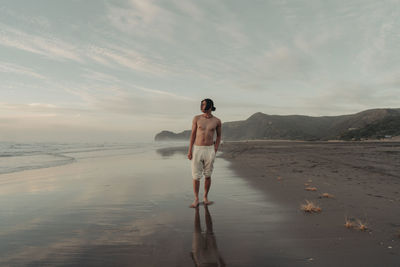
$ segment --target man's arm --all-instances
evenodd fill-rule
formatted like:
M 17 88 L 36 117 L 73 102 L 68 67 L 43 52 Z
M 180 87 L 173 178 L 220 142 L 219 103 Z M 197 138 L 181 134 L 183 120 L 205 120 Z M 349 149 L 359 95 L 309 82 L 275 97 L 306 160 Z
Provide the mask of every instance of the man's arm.
M 214 146 L 215 150 L 216 153 L 218 149 L 221 141 L 222 131 L 222 125 L 220 120 L 218 118 L 218 121 L 216 129 L 217 136 L 216 141 Z
M 197 117 L 196 115 L 193 119 L 192 124 L 192 129 L 190 139 L 189 149 L 188 154 L 188 159 L 191 160 L 192 158 L 192 150 L 194 142 L 195 142 L 197 130 Z

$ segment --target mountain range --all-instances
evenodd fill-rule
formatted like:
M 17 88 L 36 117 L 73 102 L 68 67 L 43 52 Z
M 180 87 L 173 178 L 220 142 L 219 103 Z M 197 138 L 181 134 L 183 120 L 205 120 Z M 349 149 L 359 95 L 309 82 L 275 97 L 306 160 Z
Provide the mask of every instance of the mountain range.
M 337 116 L 327 116 L 317 117 L 298 115 L 270 115 L 259 112 L 254 114 L 245 120 L 239 121 L 226 122 L 222 124 L 222 139 L 227 141 L 264 139 L 273 140 L 305 140 L 309 141 L 316 140 L 349 140 L 378 139 L 391 136 L 400 136 L 400 109 L 371 109 L 354 114 Z M 155 141 L 172 140 L 189 140 L 190 136 L 191 130 L 187 130 L 180 133 L 175 133 L 168 131 L 162 131 L 155 136 Z

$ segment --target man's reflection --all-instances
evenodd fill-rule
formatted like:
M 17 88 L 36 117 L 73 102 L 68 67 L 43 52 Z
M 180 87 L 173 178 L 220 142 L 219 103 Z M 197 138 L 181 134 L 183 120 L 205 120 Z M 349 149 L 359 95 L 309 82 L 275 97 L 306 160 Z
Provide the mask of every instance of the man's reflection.
M 202 233 L 200 220 L 199 207 L 195 208 L 195 212 L 194 229 L 192 247 L 192 253 L 191 253 L 195 266 L 203 267 L 208 266 L 225 266 L 225 263 L 222 258 L 218 250 L 215 236 L 213 232 L 212 220 L 207 205 L 204 206 L 205 213 L 206 231 Z
M 186 156 L 187 154 L 187 147 L 185 146 L 183 147 L 175 147 L 161 148 L 156 150 L 157 153 L 163 157 L 170 157 L 176 155 L 174 154 L 182 155 Z

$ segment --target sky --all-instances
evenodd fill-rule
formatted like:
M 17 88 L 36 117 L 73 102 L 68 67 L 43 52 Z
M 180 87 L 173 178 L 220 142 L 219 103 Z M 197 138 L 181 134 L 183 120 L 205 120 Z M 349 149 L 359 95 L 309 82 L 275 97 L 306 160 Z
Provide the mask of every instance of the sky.
M 155 134 L 163 130 L 178 132 L 190 129 L 193 116 L 200 113 L 200 101 L 205 98 L 212 98 L 217 109 L 213 114 L 223 121 L 243 120 L 257 112 L 279 115 L 297 114 L 315 116 L 330 116 L 356 113 L 371 108 L 400 108 L 400 0 L 394 0 L 266 0 L 262 1 L 208 0 L 127 0 L 105 1 L 96 0 L 44 1 L 0 0 L 0 141 L 37 142 L 131 142 L 152 141 Z

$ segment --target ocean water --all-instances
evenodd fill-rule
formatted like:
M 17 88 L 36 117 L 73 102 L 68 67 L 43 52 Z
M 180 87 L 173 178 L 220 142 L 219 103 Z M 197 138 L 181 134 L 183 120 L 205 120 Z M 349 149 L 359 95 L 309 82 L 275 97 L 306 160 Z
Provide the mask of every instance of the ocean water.
M 119 155 L 126 155 L 138 153 L 142 153 L 150 149 L 164 148 L 163 147 L 184 145 L 184 142 L 154 143 L 155 142 L 141 143 L 26 143 L 4 142 L 0 142 L 0 174 L 12 173 L 26 170 L 46 168 L 73 163 L 80 159 L 112 156 Z

